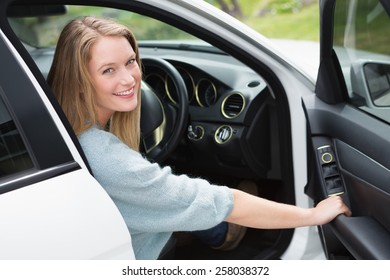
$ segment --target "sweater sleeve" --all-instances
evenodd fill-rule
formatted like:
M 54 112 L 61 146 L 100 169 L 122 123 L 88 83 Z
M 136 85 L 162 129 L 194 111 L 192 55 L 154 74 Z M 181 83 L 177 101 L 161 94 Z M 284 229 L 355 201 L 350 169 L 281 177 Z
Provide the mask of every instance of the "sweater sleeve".
M 161 168 L 157 163 L 151 163 L 145 159 L 141 155 L 124 144 L 112 134 L 96 128 L 92 128 L 80 135 L 80 142 L 88 160 L 95 177 L 115 202 L 132 233 L 154 232 L 190 231 L 211 228 L 224 220 L 232 210 L 233 204 L 233 193 L 228 187 L 211 185 L 208 181 L 198 178 L 191 178 L 185 175 L 174 175 L 169 167 Z

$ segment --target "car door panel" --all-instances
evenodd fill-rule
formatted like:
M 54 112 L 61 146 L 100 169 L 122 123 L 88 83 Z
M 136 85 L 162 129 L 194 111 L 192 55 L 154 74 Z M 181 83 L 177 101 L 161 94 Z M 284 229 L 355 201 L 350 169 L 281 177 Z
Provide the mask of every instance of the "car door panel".
M 390 174 L 389 170 L 390 164 L 390 132 L 386 123 L 371 116 L 347 104 L 342 104 L 333 105 L 325 103 L 315 96 L 304 97 L 304 104 L 309 124 L 309 134 L 313 158 L 315 175 L 313 180 L 308 188 L 315 189 L 312 194 L 317 201 L 329 195 L 341 195 L 354 213 L 352 217 L 345 217 L 341 216 L 331 223 L 322 228 L 323 243 L 325 247 L 328 258 L 337 258 L 337 255 L 346 253 L 357 259 L 390 259 L 390 217 L 384 214 L 390 211 Z M 322 155 L 318 150 L 328 146 L 333 157 L 332 162 L 328 160 L 324 163 Z M 339 184 L 335 186 L 327 182 L 338 179 Z M 334 171 L 329 173 L 326 168 L 334 164 Z M 342 247 L 346 247 L 346 251 Z
M 346 248 L 353 256 L 354 258 L 367 260 L 368 259 L 390 259 L 390 234 L 384 227 L 373 218 L 366 216 L 354 217 L 348 218 L 341 216 L 335 220 L 333 225 L 335 234 Z
M 1 228 L 0 251 L 0 259 L 134 259 L 130 235 L 122 216 L 113 201 L 93 177 L 83 163 L 78 151 L 74 150 L 72 142 L 67 141 L 66 131 L 60 131 L 64 124 L 45 100 L 42 89 L 35 81 L 29 69 L 0 28 L 0 61 L 4 64 L 0 71 L 0 222 Z
M 385 117 L 381 119 L 378 113 L 388 109 L 388 107 L 365 109 L 364 104 L 357 94 L 362 90 L 366 90 L 365 81 L 357 79 L 353 67 L 354 63 L 358 63 L 363 56 L 369 58 L 374 54 L 379 54 L 386 60 L 389 53 L 369 44 L 358 41 L 368 35 L 375 36 L 378 27 L 385 26 L 387 19 L 379 2 L 323 0 L 320 4 L 321 23 L 320 28 L 320 62 L 315 96 L 305 96 L 303 101 L 309 125 L 309 141 L 312 145 L 309 149 L 312 165 L 312 176 L 305 191 L 317 201 L 331 195 L 341 195 L 352 211 L 352 217 L 340 216 L 330 223 L 320 227 L 323 244 L 328 258 L 375 259 L 390 259 L 390 219 L 388 213 L 390 209 L 390 129 Z M 334 161 L 327 162 L 330 157 L 323 159 L 317 151 L 325 146 L 330 147 Z M 331 175 L 325 172 L 330 164 L 334 165 Z M 379 77 L 370 81 L 380 88 Z M 373 16 L 372 10 L 376 14 L 368 21 L 367 14 Z M 337 180 L 337 184 L 327 184 L 333 180 Z M 373 41 L 380 46 L 379 41 Z
M 46 260 L 51 259 L 55 260 L 108 259 L 134 259 L 131 244 L 131 238 L 123 219 L 113 202 L 108 195 L 97 182 L 86 170 L 80 169 L 79 170 L 41 181 L 0 195 L 0 220 L 1 228 L 0 251 L 0 260 Z

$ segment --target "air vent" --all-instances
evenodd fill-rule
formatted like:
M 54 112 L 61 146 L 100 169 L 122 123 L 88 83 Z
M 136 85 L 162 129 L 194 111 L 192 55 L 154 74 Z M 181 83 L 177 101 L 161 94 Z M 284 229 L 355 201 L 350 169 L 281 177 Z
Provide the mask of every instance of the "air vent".
M 231 119 L 237 117 L 243 110 L 245 106 L 245 101 L 244 96 L 240 93 L 232 93 L 223 100 L 222 105 L 222 114 L 227 118 Z

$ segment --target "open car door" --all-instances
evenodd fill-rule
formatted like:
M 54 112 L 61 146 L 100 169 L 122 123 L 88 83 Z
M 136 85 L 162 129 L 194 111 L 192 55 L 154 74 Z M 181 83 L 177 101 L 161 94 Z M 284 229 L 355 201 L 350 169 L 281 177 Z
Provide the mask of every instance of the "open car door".
M 309 124 L 309 153 L 312 164 L 311 179 L 305 191 L 317 201 L 332 195 L 341 195 L 352 210 L 352 217 L 340 216 L 320 230 L 325 251 L 329 259 L 390 259 L 390 83 L 390 33 L 389 2 L 385 1 L 357 0 L 322 0 L 320 5 L 321 33 L 320 64 L 316 88 L 316 96 L 304 97 L 303 101 Z

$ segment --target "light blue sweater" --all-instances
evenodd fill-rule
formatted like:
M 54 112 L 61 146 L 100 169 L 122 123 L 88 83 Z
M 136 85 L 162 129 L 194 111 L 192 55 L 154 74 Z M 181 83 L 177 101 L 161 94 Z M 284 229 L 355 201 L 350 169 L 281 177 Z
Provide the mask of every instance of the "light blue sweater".
M 231 190 L 226 187 L 212 185 L 205 180 L 196 178 L 190 178 L 185 175 L 174 175 L 169 167 L 161 168 L 157 163 L 151 163 L 143 158 L 141 154 L 131 149 L 120 141 L 116 136 L 95 126 L 80 135 L 79 140 L 93 172 L 94 176 L 112 198 L 124 218 L 132 238 L 134 252 L 136 259 L 157 259 L 162 249 L 174 231 L 191 231 L 211 228 L 224 220 L 232 210 L 233 204 L 233 195 Z

